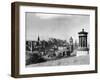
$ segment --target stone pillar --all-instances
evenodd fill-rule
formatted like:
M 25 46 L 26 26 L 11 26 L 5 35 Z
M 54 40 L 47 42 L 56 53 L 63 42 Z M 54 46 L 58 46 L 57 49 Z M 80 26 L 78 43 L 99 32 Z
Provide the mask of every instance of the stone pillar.
M 81 46 L 80 43 L 80 35 L 79 38 L 79 48 Z
M 83 47 L 83 37 L 81 37 L 81 41 L 82 45 L 81 47 Z
M 82 36 L 81 38 L 81 42 L 80 43 L 82 48 Z
M 86 48 L 87 46 L 87 36 L 86 38 Z

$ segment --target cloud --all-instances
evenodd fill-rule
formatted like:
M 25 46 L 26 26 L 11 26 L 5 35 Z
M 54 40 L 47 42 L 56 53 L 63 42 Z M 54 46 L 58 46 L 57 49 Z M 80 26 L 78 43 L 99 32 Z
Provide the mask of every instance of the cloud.
M 35 15 L 41 19 L 51 19 L 55 18 L 64 17 L 66 15 L 56 14 L 52 14 L 40 13 L 36 13 Z M 67 13 L 66 17 L 71 17 L 73 15 L 68 15 Z
M 50 14 L 46 13 L 27 13 L 26 18 L 26 39 L 29 40 L 37 40 L 38 35 L 38 33 L 41 38 L 42 39 L 46 40 L 51 37 L 57 38 L 60 39 L 64 39 L 68 40 L 71 36 L 75 39 L 79 38 L 78 37 L 78 34 L 77 34 L 83 27 L 85 30 L 85 31 L 89 32 L 90 22 L 89 24 L 90 20 L 90 16 L 88 15 L 80 15 L 64 14 L 57 14 L 51 13 L 53 14 L 49 13 Z

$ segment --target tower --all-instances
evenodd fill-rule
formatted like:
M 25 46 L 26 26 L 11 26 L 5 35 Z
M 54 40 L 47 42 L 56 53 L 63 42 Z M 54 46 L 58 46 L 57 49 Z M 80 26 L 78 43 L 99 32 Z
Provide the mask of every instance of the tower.
M 70 52 L 73 52 L 73 40 L 72 36 L 69 40 L 70 44 L 69 46 L 70 50 Z
M 77 49 L 78 45 L 77 40 L 75 40 L 74 49 Z
M 37 42 L 37 46 L 40 46 L 40 38 L 38 34 Z
M 38 42 L 40 42 L 40 38 L 38 34 Z
M 77 55 L 76 53 L 77 56 L 86 55 L 89 53 L 89 49 L 87 47 L 87 37 L 88 33 L 84 31 L 84 29 L 82 29 L 82 31 L 78 33 L 79 35 L 79 45 L 77 51 Z

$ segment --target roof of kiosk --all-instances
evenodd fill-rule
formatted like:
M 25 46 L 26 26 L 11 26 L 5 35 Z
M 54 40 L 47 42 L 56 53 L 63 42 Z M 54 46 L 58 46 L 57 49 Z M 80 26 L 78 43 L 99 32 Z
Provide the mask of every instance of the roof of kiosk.
M 88 33 L 84 31 L 84 29 L 82 29 L 82 31 L 77 34 L 88 34 Z

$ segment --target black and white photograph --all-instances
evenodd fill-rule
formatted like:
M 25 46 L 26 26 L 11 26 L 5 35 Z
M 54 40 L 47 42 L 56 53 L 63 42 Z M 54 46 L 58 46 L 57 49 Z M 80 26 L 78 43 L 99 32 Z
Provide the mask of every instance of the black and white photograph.
M 26 67 L 35 67 L 52 66 L 60 66 L 77 65 L 89 65 L 90 63 L 90 58 L 89 54 L 90 42 L 90 15 L 74 14 L 60 14 L 46 13 L 42 13 L 26 12 L 25 15 L 25 21 L 26 19 L 25 26 L 25 39 L 26 47 L 25 51 L 26 55 L 25 58 L 26 56 Z
M 97 7 L 93 6 L 70 5 L 47 4 L 38 3 L 16 2 L 12 4 L 12 76 L 17 77 L 31 77 L 48 76 L 63 75 L 78 74 L 93 73 L 97 73 Z

